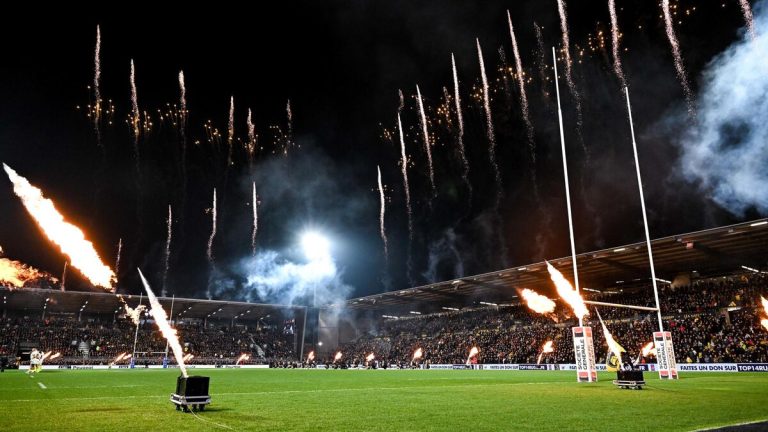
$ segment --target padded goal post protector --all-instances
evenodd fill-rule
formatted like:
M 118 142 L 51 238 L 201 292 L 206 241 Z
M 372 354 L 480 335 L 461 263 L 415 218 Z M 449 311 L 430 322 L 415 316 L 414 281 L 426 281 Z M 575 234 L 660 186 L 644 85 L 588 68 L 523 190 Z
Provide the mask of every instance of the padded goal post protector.
M 660 379 L 678 379 L 678 373 L 673 344 L 670 332 L 667 331 L 663 332 L 654 332 L 654 340 L 657 353 L 658 370 Z
M 576 365 L 578 382 L 597 382 L 597 376 L 594 351 L 592 329 L 591 327 L 572 327 L 574 350 Z

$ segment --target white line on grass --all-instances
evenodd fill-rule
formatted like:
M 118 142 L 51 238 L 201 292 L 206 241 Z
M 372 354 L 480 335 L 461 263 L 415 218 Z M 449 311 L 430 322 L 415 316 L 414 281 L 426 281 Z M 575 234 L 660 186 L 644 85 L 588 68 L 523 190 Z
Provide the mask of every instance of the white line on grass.
M 38 386 L 42 389 L 44 390 L 48 388 L 41 382 L 37 382 Z
M 702 432 L 716 430 L 724 428 L 728 428 L 733 427 L 750 425 L 764 422 L 768 422 L 768 419 L 761 419 L 763 420 L 758 420 L 739 423 L 731 424 L 727 424 L 716 426 L 709 427 L 702 429 L 697 429 L 693 432 Z

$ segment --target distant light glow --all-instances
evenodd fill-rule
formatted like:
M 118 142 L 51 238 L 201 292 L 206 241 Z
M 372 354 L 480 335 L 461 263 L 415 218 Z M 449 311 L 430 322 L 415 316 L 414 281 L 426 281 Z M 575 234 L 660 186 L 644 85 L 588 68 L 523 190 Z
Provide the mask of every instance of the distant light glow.
M 320 234 L 313 232 L 307 232 L 302 235 L 301 241 L 302 247 L 307 258 L 311 261 L 325 261 L 330 260 L 330 244 L 328 240 Z

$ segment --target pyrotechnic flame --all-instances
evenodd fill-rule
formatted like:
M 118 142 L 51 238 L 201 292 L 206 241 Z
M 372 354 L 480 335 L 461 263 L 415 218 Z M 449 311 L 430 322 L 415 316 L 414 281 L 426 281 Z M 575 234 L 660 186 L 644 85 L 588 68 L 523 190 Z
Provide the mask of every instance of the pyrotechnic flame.
M 212 212 L 212 229 L 207 245 L 207 256 L 209 261 L 213 263 L 213 253 L 212 249 L 215 236 L 216 236 L 217 224 L 217 200 L 216 187 L 213 191 Z
M 7 165 L 2 164 L 14 187 L 14 192 L 21 200 L 27 210 L 47 237 L 58 246 L 63 253 L 68 256 L 72 265 L 80 270 L 85 277 L 94 285 L 112 290 L 116 277 L 114 272 L 102 262 L 91 242 L 86 240 L 82 231 L 75 226 L 65 221 L 51 200 L 44 197 L 40 189 L 32 185 Z
M 546 353 L 550 353 L 554 352 L 553 341 L 549 340 L 550 341 L 546 341 L 544 345 L 542 346 L 542 350 L 538 357 L 537 364 L 540 364 L 543 356 Z
M 252 255 L 256 255 L 256 241 L 258 229 L 258 202 L 255 181 L 252 184 L 252 196 L 253 218 L 251 241 Z
M 693 99 L 693 92 L 688 81 L 687 74 L 684 65 L 679 45 L 673 26 L 673 19 L 670 10 L 669 0 L 662 0 L 662 6 L 666 30 L 666 34 L 670 43 L 677 75 L 680 81 L 684 91 L 688 107 L 689 114 L 694 117 L 695 113 Z
M 380 166 L 377 166 L 378 186 L 380 197 L 380 235 L 383 242 L 385 260 L 388 256 L 388 249 L 386 233 L 385 228 L 385 207 L 386 203 L 384 189 L 383 187 Z
M 585 316 L 589 315 L 589 312 L 585 305 L 581 296 L 574 289 L 569 281 L 565 279 L 563 275 L 555 268 L 551 264 L 546 262 L 548 270 L 551 279 L 555 284 L 558 294 L 566 303 L 570 305 L 577 318 L 581 319 Z
M 597 314 L 601 324 L 606 342 L 609 348 L 609 352 L 613 353 L 618 359 L 621 359 L 621 353 L 625 352 L 625 349 L 619 344 L 615 340 L 600 316 L 598 311 Z
M 520 97 L 521 109 L 526 127 L 530 150 L 535 162 L 535 146 L 533 126 L 529 114 L 528 100 L 525 88 L 525 77 L 517 42 L 509 10 L 507 10 L 508 23 L 515 61 L 516 67 L 518 85 L 520 93 Z
M 307 362 L 310 362 L 314 360 L 315 358 L 315 353 L 314 351 L 310 351 L 307 357 Z
M 151 313 L 159 329 L 168 342 L 172 350 L 183 376 L 188 377 L 187 371 L 183 359 L 183 351 L 178 339 L 176 332 L 169 324 L 166 313 L 155 296 L 144 276 L 140 270 L 138 270 L 140 278 L 148 295 L 149 300 L 151 307 Z
M 113 360 L 113 364 L 118 362 L 127 358 L 127 356 L 126 358 L 127 353 L 121 353 Z
M 756 32 L 754 27 L 753 16 L 750 5 L 748 0 L 739 0 L 739 1 L 748 31 L 750 38 L 754 41 L 756 38 Z
M 417 92 L 418 104 L 424 145 L 427 157 L 428 167 L 431 188 L 433 195 L 435 192 L 435 185 L 433 164 L 431 148 L 432 146 L 429 135 L 427 122 L 422 97 L 419 86 L 416 86 Z
M 644 346 L 642 347 L 641 352 L 642 357 L 653 356 L 657 355 L 656 354 L 656 349 L 654 346 L 654 342 L 649 342 Z
M 190 353 L 191 354 L 186 354 L 183 358 L 184 362 L 188 362 L 195 357 L 194 355 Z
M 49 360 L 53 360 L 57 358 L 61 357 L 61 353 L 59 352 L 57 352 L 50 356 Z
M 554 312 L 556 306 L 555 302 L 544 296 L 539 294 L 532 290 L 526 288 L 521 291 L 521 295 L 530 309 L 537 313 L 542 314 L 550 313 Z
M 375 359 L 375 357 L 374 353 L 372 353 L 367 356 L 366 357 L 366 361 L 370 362 L 371 361 Z
M 128 360 L 132 357 L 132 354 L 125 354 L 125 355 L 122 359 L 123 361 Z
M 342 352 L 340 351 L 336 353 L 334 357 L 334 361 L 337 361 L 341 359 L 342 357 Z
M 466 362 L 467 365 L 470 364 L 470 360 L 474 357 L 479 353 L 479 349 L 476 347 L 472 347 L 469 352 Z
M 463 139 L 464 135 L 464 124 L 459 87 L 459 84 L 455 59 L 452 52 L 451 57 L 454 87 L 454 104 L 457 115 L 458 131 L 457 141 L 459 152 L 463 167 L 462 177 L 469 191 L 471 203 L 472 186 L 469 180 L 469 162 L 467 158 Z
M 4 283 L 8 283 L 20 289 L 28 281 L 44 277 L 49 277 L 46 273 L 20 262 L 4 258 L 0 258 L 0 282 Z
M 494 171 L 495 180 L 497 189 L 495 207 L 497 211 L 501 200 L 501 176 L 496 159 L 496 143 L 490 104 L 490 93 L 482 51 L 478 38 L 476 42 L 481 73 L 483 92 L 483 103 L 486 119 L 486 130 L 489 143 L 489 158 Z
M 54 352 L 50 351 L 47 351 L 49 352 L 45 352 L 43 356 L 43 360 L 45 360 Z
M 124 303 L 124 307 L 126 314 L 132 321 L 135 325 L 139 325 L 141 313 L 146 310 L 146 305 L 138 305 L 135 309 L 130 307 L 127 303 Z
M 764 311 L 768 316 L 768 300 L 764 297 L 761 296 L 761 300 Z M 766 330 L 768 330 L 768 318 L 761 320 L 761 323 Z
M 615 6 L 615 0 L 609 0 L 609 11 L 611 24 L 612 42 L 612 52 L 614 63 L 614 70 L 621 83 L 622 88 L 626 87 L 626 81 L 622 67 L 620 55 L 620 40 L 620 32 L 618 27 L 618 23 Z
M 421 359 L 423 356 L 423 352 L 422 348 L 417 348 L 419 349 L 416 349 L 413 355 L 412 360 Z
M 242 354 L 237 360 L 235 364 L 237 365 L 241 363 L 242 361 L 250 359 L 250 356 L 247 354 Z

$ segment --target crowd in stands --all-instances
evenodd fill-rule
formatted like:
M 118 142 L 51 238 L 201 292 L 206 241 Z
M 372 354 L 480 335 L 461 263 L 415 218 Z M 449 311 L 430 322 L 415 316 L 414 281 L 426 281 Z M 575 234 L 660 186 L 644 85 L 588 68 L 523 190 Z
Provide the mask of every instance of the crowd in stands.
M 577 324 L 567 306 L 559 303 L 554 314 L 538 315 L 523 305 L 474 309 L 382 321 L 378 329 L 341 348 L 351 363 L 360 362 L 373 351 L 379 360 L 395 363 L 410 362 L 416 349 L 423 349 L 423 363 L 450 364 L 465 363 L 471 347 L 479 347 L 478 363 L 536 363 L 546 340 L 553 340 L 554 352 L 542 356 L 542 363 L 570 363 L 574 361 L 571 327 Z M 766 316 L 760 304 L 760 295 L 768 296 L 768 277 L 763 274 L 747 274 L 731 277 L 696 281 L 692 284 L 673 288 L 666 284 L 659 289 L 665 330 L 671 331 L 678 363 L 768 362 L 768 330 L 761 326 L 760 319 Z M 652 341 L 652 333 L 659 330 L 656 313 L 622 308 L 599 307 L 599 312 L 612 336 L 634 359 L 639 356 L 641 347 Z M 590 294 L 589 299 L 641 306 L 654 306 L 651 286 L 624 292 Z M 594 307 L 590 307 L 590 314 L 583 323 L 592 327 L 597 361 L 604 362 L 608 351 L 601 325 Z M 647 357 L 641 361 L 654 361 Z
M 152 364 L 162 364 L 167 343 L 152 321 L 142 320 L 138 327 L 129 319 L 111 319 L 104 321 L 97 318 L 84 317 L 79 321 L 76 316 L 50 317 L 43 320 L 37 317 L 0 318 L 0 356 L 15 356 L 21 344 L 33 344 L 44 352 L 61 353 L 56 359 L 46 359 L 45 364 L 108 364 L 121 354 L 134 352 L 134 337 L 136 336 L 136 352 L 142 353 L 133 360 L 139 365 Z M 287 334 L 281 325 L 260 322 L 254 325 L 207 325 L 196 323 L 178 323 L 176 327 L 184 353 L 193 355 L 190 364 L 233 364 L 243 353 L 250 357 L 240 364 L 254 364 L 295 358 L 295 343 L 293 334 Z

